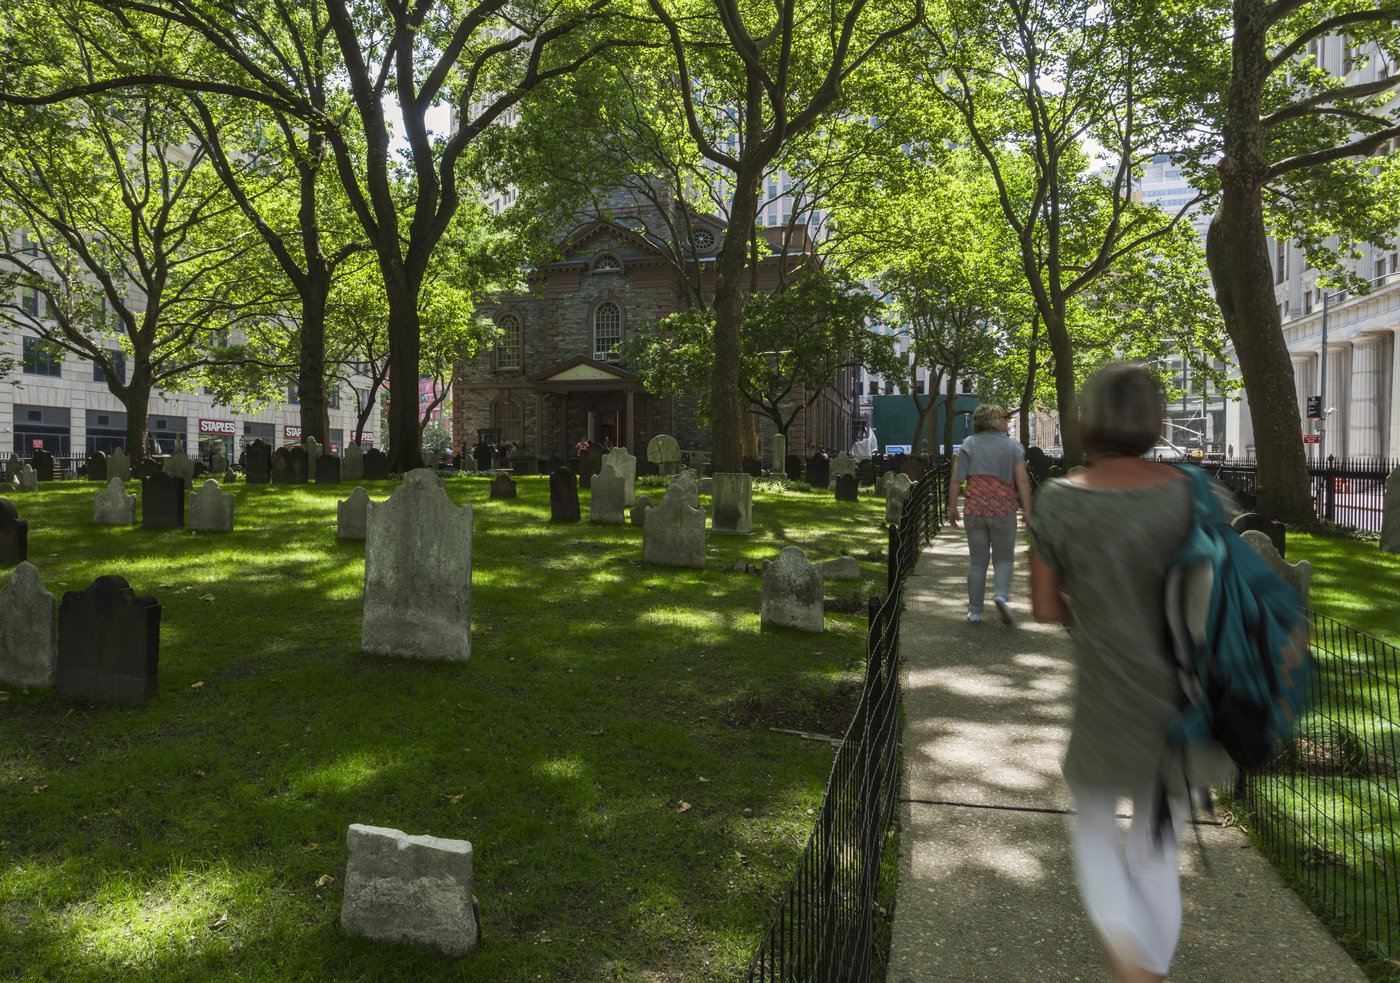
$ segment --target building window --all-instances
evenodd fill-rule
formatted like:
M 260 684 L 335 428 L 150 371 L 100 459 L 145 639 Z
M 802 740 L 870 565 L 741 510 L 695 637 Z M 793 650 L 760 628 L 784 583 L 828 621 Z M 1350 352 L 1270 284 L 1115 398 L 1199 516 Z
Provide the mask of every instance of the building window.
M 1288 246 L 1286 242 L 1281 241 L 1276 244 L 1275 284 L 1282 284 L 1287 278 L 1287 262 Z
M 925 392 L 925 380 L 921 378 L 915 381 L 915 388 L 914 392 L 919 395 L 923 395 Z
M 621 310 L 616 303 L 609 301 L 598 305 L 594 312 L 594 358 L 601 360 L 616 360 L 622 333 Z
M 874 396 L 879 394 L 879 382 L 876 380 L 870 380 L 868 384 L 868 395 Z
M 299 390 L 297 386 L 293 385 L 288 387 L 288 403 L 292 405 L 299 405 L 300 401 Z
M 497 326 L 499 333 L 495 351 L 496 366 L 497 370 L 516 370 L 522 367 L 522 335 L 520 318 L 515 315 L 505 315 L 498 319 Z
M 592 272 L 596 273 L 609 272 L 620 272 L 622 269 L 622 264 L 618 257 L 608 252 L 597 257 L 592 266 Z
M 339 385 L 333 384 L 328 388 L 327 397 L 327 405 L 328 409 L 339 409 L 340 405 L 340 390 Z
M 106 353 L 115 370 L 117 376 L 120 383 L 126 385 L 127 379 L 124 351 L 108 349 Z M 106 377 L 100 365 L 93 363 L 93 382 L 106 382 Z
M 23 340 L 23 373 L 30 374 L 61 377 L 61 355 L 42 339 L 36 337 L 26 336 Z
M 20 305 L 23 311 L 31 317 L 37 318 L 40 313 L 40 296 L 38 290 L 32 287 L 22 287 Z
M 713 248 L 716 244 L 716 238 L 714 233 L 710 230 L 706 228 L 696 228 L 692 234 L 692 243 L 700 251 L 707 251 Z
M 520 401 L 507 397 L 494 403 L 492 407 L 492 426 L 499 431 L 501 443 L 523 443 L 523 405 Z
M 1302 297 L 1303 305 L 1303 314 L 1306 315 L 1311 313 L 1312 309 L 1312 292 L 1309 290 L 1304 292 Z

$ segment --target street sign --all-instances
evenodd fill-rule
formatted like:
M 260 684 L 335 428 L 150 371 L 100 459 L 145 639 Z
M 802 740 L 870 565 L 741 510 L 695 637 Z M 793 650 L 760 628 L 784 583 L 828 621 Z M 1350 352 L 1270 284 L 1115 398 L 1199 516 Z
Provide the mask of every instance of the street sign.
M 43 440 L 40 438 L 35 438 L 31 440 L 31 445 L 33 449 L 43 449 Z
M 1303 444 L 1320 444 L 1320 434 L 1313 434 L 1303 434 Z
M 1321 396 L 1309 396 L 1306 403 L 1307 409 L 1307 418 L 1313 420 L 1322 418 Z

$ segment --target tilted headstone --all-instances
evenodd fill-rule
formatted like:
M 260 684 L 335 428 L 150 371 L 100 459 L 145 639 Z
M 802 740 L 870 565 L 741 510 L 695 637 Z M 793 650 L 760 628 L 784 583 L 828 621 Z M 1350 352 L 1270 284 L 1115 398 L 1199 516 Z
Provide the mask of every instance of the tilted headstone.
M 87 457 L 86 474 L 87 480 L 106 482 L 108 478 L 108 458 L 104 452 L 97 451 Z
M 336 455 L 322 452 L 315 460 L 314 467 L 316 484 L 337 484 L 341 482 L 342 466 L 341 459 Z
M 592 481 L 590 500 L 589 521 L 595 523 L 621 525 L 625 522 L 624 511 L 625 478 L 612 468 L 604 468 Z
M 36 492 L 39 479 L 37 472 L 31 465 L 26 464 L 21 467 L 17 477 L 20 492 Z
M 111 478 L 105 488 L 97 493 L 94 500 L 93 523 L 99 525 L 131 526 L 136 522 L 137 496 L 126 492 L 124 484 L 120 479 Z
M 631 524 L 635 526 L 643 526 L 645 522 L 645 516 L 647 511 L 653 507 L 648 496 L 641 496 L 637 498 L 635 505 L 631 509 L 629 515 Z
M 362 647 L 366 653 L 425 659 L 464 661 L 470 657 L 472 544 L 472 510 L 470 505 L 459 507 L 449 499 L 440 476 L 430 469 L 411 470 L 386 502 L 370 506 L 365 551 L 365 581 Z
M 558 468 L 550 475 L 550 502 L 552 522 L 577 522 L 581 519 L 576 476 L 567 468 Z
M 1282 557 L 1286 556 L 1286 527 L 1281 523 L 1254 512 L 1246 512 L 1236 516 L 1231 523 L 1233 529 L 1242 534 L 1247 531 L 1254 530 L 1263 533 L 1271 542 L 1275 551 Z
M 56 598 L 43 587 L 37 569 L 29 562 L 20 562 L 4 589 L 0 589 L 0 684 L 23 687 L 51 688 L 54 684 L 57 655 L 56 617 Z
M 47 482 L 53 481 L 55 466 L 54 456 L 46 450 L 40 449 L 33 452 L 30 459 L 30 464 L 36 473 L 37 480 Z
M 213 532 L 231 532 L 234 527 L 234 495 L 221 490 L 217 480 L 207 479 L 199 490 L 190 493 L 188 500 L 188 527 L 194 531 Z
M 580 457 L 580 463 L 579 484 L 582 489 L 590 489 L 594 477 L 601 472 L 604 453 L 601 445 L 591 442 Z
M 272 458 L 272 448 L 260 439 L 257 439 L 247 446 L 244 467 L 247 484 L 267 484 L 271 481 Z
M 338 539 L 365 540 L 367 532 L 367 518 L 370 505 L 370 499 L 364 486 L 356 486 L 347 499 L 339 501 L 337 505 L 337 530 L 336 534 Z
M 788 627 L 811 632 L 821 632 L 824 628 L 824 586 L 822 569 L 809 563 L 803 550 L 793 545 L 782 550 L 776 560 L 766 564 L 762 575 L 760 625 Z
M 687 504 L 694 508 L 699 508 L 699 484 L 696 472 L 689 469 L 683 469 L 672 480 L 668 488 L 674 487 L 683 490 Z
M 109 480 L 113 478 L 123 481 L 129 480 L 131 476 L 130 462 L 127 454 L 121 449 L 115 449 L 108 458 L 107 475 Z
M 323 448 L 319 441 L 314 437 L 307 437 L 302 440 L 300 445 L 305 452 L 307 457 L 308 467 L 308 472 L 314 472 L 314 465 L 323 452 Z
M 493 499 L 517 499 L 517 488 L 516 483 L 509 474 L 502 472 L 494 477 L 489 485 L 490 493 L 489 497 Z
M 180 478 L 185 481 L 187 485 L 192 484 L 195 473 L 195 462 L 188 457 L 182 447 L 178 447 L 167 459 L 162 468 L 167 474 Z
M 847 452 L 843 451 L 828 462 L 828 487 L 834 489 L 836 480 L 843 475 L 850 475 L 854 477 L 856 473 L 856 462 Z
M 626 508 L 633 505 L 636 499 L 635 489 L 636 485 L 637 459 L 625 447 L 615 447 L 604 456 L 603 465 L 605 469 L 610 468 L 617 472 L 623 479 L 623 503 Z
M 862 577 L 858 561 L 853 557 L 847 555 L 824 561 L 817 565 L 821 568 L 825 580 L 858 580 Z
M 812 487 L 825 489 L 830 486 L 830 458 L 824 452 L 816 452 L 806 461 L 806 481 Z
M 752 476 L 746 473 L 731 473 L 716 473 L 713 478 L 711 527 L 715 533 L 748 535 L 752 532 Z
M 479 939 L 478 908 L 472 893 L 473 853 L 471 842 L 428 836 L 410 836 L 397 829 L 351 824 L 347 837 L 348 854 L 340 925 L 347 934 L 374 940 L 432 949 L 453 957 L 464 956 L 476 948 Z
M 161 471 L 142 481 L 141 505 L 142 525 L 146 528 L 182 528 L 185 523 L 185 495 L 186 483 L 181 479 Z
M 889 475 L 886 484 L 886 516 L 885 521 L 887 525 L 897 524 L 901 521 L 904 508 L 912 493 L 912 483 L 909 477 L 903 473 Z
M 647 462 L 655 466 L 659 475 L 666 476 L 678 474 L 680 467 L 680 453 L 679 444 L 673 436 L 662 434 L 653 437 L 649 442 L 647 448 Z
M 363 451 L 360 445 L 352 442 L 345 447 L 341 467 L 341 480 L 345 482 L 360 481 L 363 477 Z
M 1303 608 L 1309 607 L 1309 597 L 1312 568 L 1310 562 L 1305 560 L 1289 564 L 1275 547 L 1270 537 L 1265 532 L 1255 529 L 1247 529 L 1242 534 L 1243 540 L 1268 564 L 1271 569 L 1292 586 L 1298 592 Z
M 0 565 L 7 566 L 18 564 L 27 560 L 27 520 L 19 518 L 15 505 L 7 499 L 0 498 Z M 4 626 L 0 623 L 0 631 L 4 631 Z
M 836 501 L 847 501 L 854 502 L 858 500 L 858 480 L 854 474 L 841 474 L 835 479 L 834 488 L 834 496 Z
M 786 463 L 787 459 L 787 439 L 785 435 L 777 434 L 771 439 L 771 461 L 770 468 L 773 475 L 777 477 L 787 477 Z
M 366 480 L 384 480 L 388 478 L 390 473 L 388 456 L 381 450 L 377 448 L 371 448 L 363 454 L 362 478 Z
M 690 505 L 684 489 L 673 484 L 667 488 L 661 505 L 647 511 L 643 528 L 643 558 L 646 563 L 697 568 L 703 568 L 705 564 L 706 534 L 704 511 Z
M 1400 553 L 1400 467 L 1396 467 L 1387 478 L 1383 503 L 1382 526 L 1380 542 L 1380 549 L 1387 552 Z
M 156 691 L 159 649 L 160 606 L 153 597 L 137 596 L 125 579 L 119 576 L 101 576 L 87 590 L 65 592 L 59 610 L 59 639 L 55 686 L 61 695 L 112 702 L 142 703 Z

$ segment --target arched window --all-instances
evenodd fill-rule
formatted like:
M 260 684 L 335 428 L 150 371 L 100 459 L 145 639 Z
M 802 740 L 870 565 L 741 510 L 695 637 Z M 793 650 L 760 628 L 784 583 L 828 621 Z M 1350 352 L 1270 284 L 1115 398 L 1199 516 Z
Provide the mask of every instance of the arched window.
M 593 273 L 608 272 L 620 272 L 623 268 L 620 260 L 617 256 L 610 253 L 604 253 L 596 258 L 591 268 Z
M 492 404 L 492 425 L 498 432 L 502 443 L 523 443 L 523 403 L 507 395 Z
M 522 365 L 522 335 L 520 318 L 512 313 L 499 317 L 496 324 L 499 332 L 495 353 L 495 362 L 497 370 L 507 370 L 520 369 Z
M 594 358 L 600 360 L 613 360 L 617 359 L 622 335 L 622 327 L 621 310 L 617 304 L 607 300 L 596 307 L 593 314 L 594 342 Z

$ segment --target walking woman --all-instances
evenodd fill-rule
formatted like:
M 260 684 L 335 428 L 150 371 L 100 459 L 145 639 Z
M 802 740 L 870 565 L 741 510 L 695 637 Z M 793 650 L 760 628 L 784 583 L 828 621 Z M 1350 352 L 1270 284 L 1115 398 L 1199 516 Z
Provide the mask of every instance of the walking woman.
M 1004 624 L 1015 625 L 1010 599 L 1017 529 L 1016 499 L 1019 495 L 1025 523 L 1031 516 L 1031 495 L 1022 446 L 1008 435 L 1009 416 L 1003 408 L 994 404 L 981 404 L 973 413 L 974 434 L 962 442 L 949 483 L 948 518 L 951 527 L 959 526 L 958 502 L 961 483 L 967 482 L 966 501 L 962 516 L 966 529 L 970 555 L 968 578 L 968 622 L 981 624 L 989 557 L 994 570 L 994 603 Z
M 1164 980 L 1169 969 L 1182 922 L 1176 843 L 1190 808 L 1180 759 L 1169 757 L 1168 728 L 1182 701 L 1166 642 L 1164 587 L 1167 570 L 1191 529 L 1193 504 L 1192 483 L 1175 467 L 1142 459 L 1159 438 L 1165 407 L 1156 379 L 1142 366 L 1114 362 L 1100 369 L 1086 383 L 1080 398 L 1080 429 L 1088 466 L 1048 482 L 1038 495 L 1032 528 L 1031 589 L 1035 620 L 1071 624 L 1075 675 L 1071 737 L 1062 770 L 1076 804 L 1071 837 L 1077 880 L 1084 904 L 1121 983 Z M 1190 765 L 1194 783 L 1229 775 L 1228 759 L 1213 755 Z M 1120 794 L 1132 798 L 1133 820 L 1122 845 L 1115 807 Z

